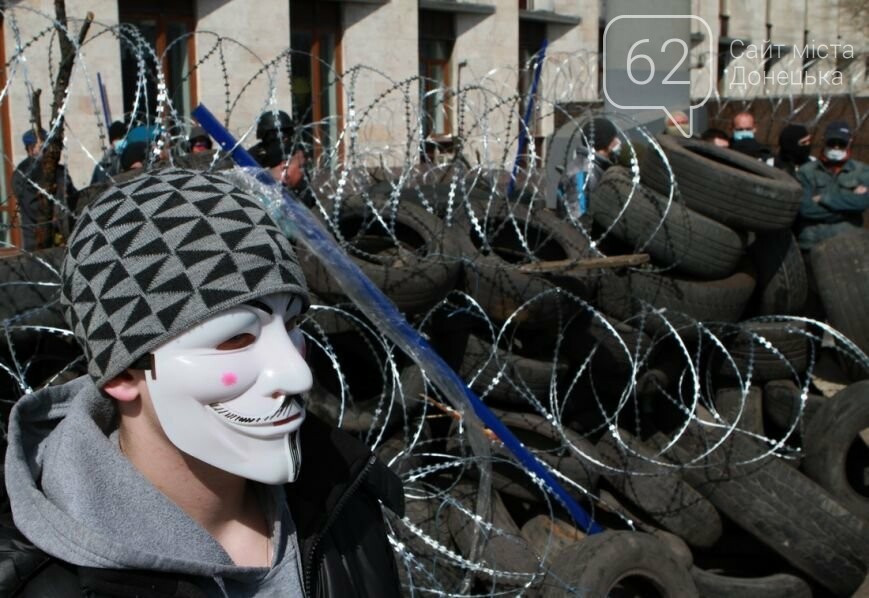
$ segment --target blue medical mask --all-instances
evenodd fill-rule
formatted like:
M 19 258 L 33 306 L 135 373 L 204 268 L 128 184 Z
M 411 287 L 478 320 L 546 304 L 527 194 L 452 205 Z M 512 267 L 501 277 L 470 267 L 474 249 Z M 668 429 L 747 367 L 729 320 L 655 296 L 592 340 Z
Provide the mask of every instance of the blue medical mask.
M 733 134 L 733 140 L 738 141 L 745 140 L 754 138 L 754 131 L 750 130 L 736 130 Z

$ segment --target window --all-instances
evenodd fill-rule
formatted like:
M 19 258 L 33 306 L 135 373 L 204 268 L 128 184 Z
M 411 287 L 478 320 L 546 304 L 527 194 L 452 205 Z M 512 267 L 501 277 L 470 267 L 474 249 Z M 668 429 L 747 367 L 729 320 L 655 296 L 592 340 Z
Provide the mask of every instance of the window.
M 305 142 L 313 149 L 315 157 L 328 156 L 332 166 L 336 168 L 339 153 L 333 145 L 338 142 L 341 123 L 342 108 L 341 104 L 342 88 L 338 77 L 341 71 L 341 6 L 337 3 L 312 2 L 305 0 L 290 0 L 291 36 L 292 101 L 294 121 L 305 126 Z
M 158 0 L 146 3 L 119 2 L 119 17 L 121 24 L 134 26 L 147 44 L 151 46 L 160 60 L 170 99 L 181 120 L 188 118 L 196 102 L 195 78 L 190 75 L 195 64 L 194 40 L 192 34 L 195 30 L 195 8 L 193 0 L 175 1 Z M 153 56 L 145 55 L 145 81 L 139 84 L 139 67 L 136 42 L 126 36 L 122 36 L 121 47 L 121 58 L 124 114 L 131 114 L 134 109 L 141 120 L 153 121 L 157 106 L 157 89 L 156 66 Z
M 421 10 L 419 14 L 419 48 L 420 102 L 423 120 L 423 138 L 428 139 L 432 137 L 448 136 L 451 132 L 451 121 L 447 93 L 450 83 L 450 68 L 455 36 L 455 17 L 452 13 Z

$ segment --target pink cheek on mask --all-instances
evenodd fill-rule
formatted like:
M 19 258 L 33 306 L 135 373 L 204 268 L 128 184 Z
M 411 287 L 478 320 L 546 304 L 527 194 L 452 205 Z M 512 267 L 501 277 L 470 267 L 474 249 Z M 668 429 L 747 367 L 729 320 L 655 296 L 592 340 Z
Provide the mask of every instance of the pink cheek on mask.
M 222 384 L 227 387 L 232 386 L 236 384 L 238 380 L 237 374 L 231 372 L 227 372 L 222 374 L 220 379 Z

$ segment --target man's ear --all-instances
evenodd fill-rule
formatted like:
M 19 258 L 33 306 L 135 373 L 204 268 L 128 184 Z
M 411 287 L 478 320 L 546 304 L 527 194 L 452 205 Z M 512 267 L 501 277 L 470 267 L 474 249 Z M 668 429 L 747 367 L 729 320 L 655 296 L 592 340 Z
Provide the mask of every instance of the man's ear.
M 110 396 L 118 401 L 127 402 L 133 401 L 139 398 L 139 381 L 132 371 L 128 369 L 106 382 L 102 389 Z

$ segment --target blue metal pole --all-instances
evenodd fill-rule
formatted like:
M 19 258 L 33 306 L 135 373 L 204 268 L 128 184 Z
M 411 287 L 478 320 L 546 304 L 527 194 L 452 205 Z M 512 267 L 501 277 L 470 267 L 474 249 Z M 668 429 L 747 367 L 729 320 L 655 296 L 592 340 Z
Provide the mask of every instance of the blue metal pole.
M 527 147 L 527 141 L 530 134 L 530 122 L 532 115 L 537 91 L 548 44 L 548 40 L 544 39 L 543 43 L 539 51 L 535 54 L 534 67 L 534 76 L 528 100 L 522 122 L 516 157 L 515 159 L 507 192 L 507 199 L 511 198 L 515 189 L 516 181 L 521 158 Z
M 406 320 L 393 304 L 346 255 L 303 204 L 295 200 L 291 192 L 284 187 L 281 205 L 266 205 L 272 216 L 285 231 L 291 229 L 294 237 L 305 243 L 338 282 L 349 297 L 365 308 L 370 317 L 381 325 L 381 329 L 425 371 L 459 412 L 469 406 L 485 426 L 494 432 L 500 440 L 525 467 L 543 481 L 548 490 L 568 511 L 577 524 L 590 534 L 604 531 L 585 511 L 536 458 L 465 384 Z M 258 166 L 253 158 L 201 103 L 191 114 L 199 123 L 240 166 Z M 269 173 L 263 170 L 257 178 L 264 183 L 276 185 Z

